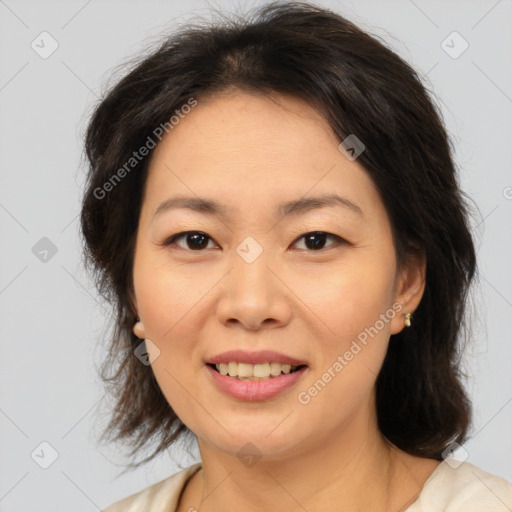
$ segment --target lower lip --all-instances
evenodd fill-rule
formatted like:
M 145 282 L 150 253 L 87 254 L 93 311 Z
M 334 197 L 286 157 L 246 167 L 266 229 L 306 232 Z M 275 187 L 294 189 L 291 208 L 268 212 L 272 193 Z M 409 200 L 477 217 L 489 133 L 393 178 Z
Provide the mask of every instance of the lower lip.
M 221 374 L 210 366 L 205 365 L 217 386 L 225 393 L 233 397 L 247 401 L 254 401 L 270 399 L 278 395 L 291 387 L 300 379 L 307 369 L 307 366 L 289 374 L 285 374 L 262 381 L 248 381 L 238 380 Z

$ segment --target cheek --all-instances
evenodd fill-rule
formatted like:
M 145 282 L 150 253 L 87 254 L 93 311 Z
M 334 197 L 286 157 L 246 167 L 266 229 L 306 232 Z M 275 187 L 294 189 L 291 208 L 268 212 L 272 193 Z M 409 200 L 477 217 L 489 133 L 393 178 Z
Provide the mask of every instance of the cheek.
M 370 273 L 358 265 L 337 274 L 337 278 L 332 278 L 326 286 L 324 294 L 318 295 L 313 310 L 318 311 L 323 321 L 329 326 L 328 335 L 318 340 L 318 348 L 315 365 L 308 380 L 298 391 L 297 399 L 301 413 L 311 418 L 321 418 L 322 425 L 316 426 L 320 429 L 333 429 L 356 416 L 358 411 L 367 406 L 387 350 L 391 320 L 396 312 L 391 308 L 392 298 L 392 281 L 387 273 L 382 271 Z
M 294 289 L 305 304 L 323 323 L 325 335 L 324 339 L 337 348 L 342 348 L 348 344 L 366 329 L 372 327 L 387 311 L 392 311 L 394 275 L 394 258 L 374 258 L 371 253 L 367 255 L 359 253 L 324 271 L 320 269 L 316 274 L 304 272 Z M 386 321 L 384 326 L 379 321 L 378 328 L 389 335 L 390 322 Z
M 161 390 L 173 409 L 181 417 L 188 418 L 191 404 L 187 390 L 192 391 L 196 377 L 196 370 L 203 367 L 196 343 L 207 316 L 203 312 L 208 300 L 207 294 L 219 279 L 205 267 L 201 269 L 199 264 L 193 270 L 185 265 L 175 264 L 170 265 L 162 254 L 154 255 L 141 252 L 134 267 L 134 285 L 140 316 L 144 319 L 145 335 L 155 344 L 154 352 L 158 357 L 152 357 L 150 344 L 146 344 L 152 363 L 151 367 Z
M 383 362 L 387 349 L 392 320 L 396 314 L 393 308 L 394 259 L 392 256 L 376 258 L 369 252 L 347 260 L 329 273 L 329 278 L 319 281 L 319 275 L 315 282 L 323 282 L 322 293 L 309 294 L 310 308 L 314 310 L 328 328 L 321 329 L 324 335 L 320 337 L 317 364 L 308 383 L 311 393 L 305 388 L 304 402 L 311 399 L 311 412 L 318 409 L 318 414 L 333 403 L 339 403 L 341 396 L 343 405 L 334 416 L 344 415 L 349 411 L 353 412 L 370 393 Z M 314 280 L 308 281 L 303 290 L 313 285 Z
M 194 352 L 194 335 L 200 327 L 199 322 L 192 328 L 191 318 L 197 319 L 197 311 L 201 304 L 200 300 L 211 285 L 184 278 L 178 267 L 168 269 L 156 263 L 152 266 L 148 266 L 135 272 L 135 289 L 140 312 L 143 317 L 146 335 L 154 344 L 156 357 L 151 355 L 151 344 L 146 344 L 152 362 L 151 367 L 159 387 L 169 404 L 183 422 L 197 413 L 188 393 L 194 393 L 194 385 L 195 373 L 190 361 L 198 362 Z
M 216 282 L 215 276 L 205 270 L 201 270 L 200 265 L 196 266 L 194 270 L 187 269 L 184 265 L 176 264 L 170 265 L 162 255 L 151 256 L 141 256 L 134 271 L 134 286 L 140 313 L 143 318 L 147 336 L 152 337 L 167 345 L 174 339 L 181 339 L 184 335 L 183 330 L 190 327 L 187 323 L 191 317 L 196 315 L 201 308 L 201 303 L 208 291 Z

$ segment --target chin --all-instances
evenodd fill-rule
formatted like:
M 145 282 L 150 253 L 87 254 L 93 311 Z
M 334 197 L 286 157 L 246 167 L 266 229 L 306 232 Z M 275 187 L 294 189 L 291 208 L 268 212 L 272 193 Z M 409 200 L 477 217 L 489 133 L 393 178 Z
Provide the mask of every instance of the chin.
M 303 442 L 305 437 L 309 437 L 306 432 L 302 435 L 299 430 L 292 425 L 283 426 L 285 422 L 279 424 L 283 417 L 279 421 L 270 423 L 262 418 L 259 422 L 232 424 L 221 423 L 227 430 L 221 428 L 215 433 L 210 432 L 208 436 L 210 444 L 215 445 L 217 449 L 237 458 L 241 458 L 252 455 L 256 458 L 264 460 L 273 460 L 285 458 L 292 455 L 296 455 L 296 447 Z

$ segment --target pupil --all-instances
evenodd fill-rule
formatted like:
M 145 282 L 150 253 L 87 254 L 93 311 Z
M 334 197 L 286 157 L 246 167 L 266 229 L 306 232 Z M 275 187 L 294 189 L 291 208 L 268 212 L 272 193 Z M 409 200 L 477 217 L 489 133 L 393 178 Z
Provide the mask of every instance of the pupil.
M 322 233 L 313 233 L 305 237 L 306 245 L 310 248 L 317 249 L 322 248 L 325 243 L 326 234 Z M 313 242 L 315 238 L 317 238 L 317 242 Z M 320 240 L 319 244 L 318 242 L 318 237 Z
M 189 243 L 192 239 L 193 240 L 191 244 L 188 245 L 193 247 L 190 248 L 195 249 L 200 249 L 207 246 L 208 241 L 206 236 L 202 234 L 192 234 L 188 236 Z M 202 244 L 201 241 L 201 237 L 202 239 Z

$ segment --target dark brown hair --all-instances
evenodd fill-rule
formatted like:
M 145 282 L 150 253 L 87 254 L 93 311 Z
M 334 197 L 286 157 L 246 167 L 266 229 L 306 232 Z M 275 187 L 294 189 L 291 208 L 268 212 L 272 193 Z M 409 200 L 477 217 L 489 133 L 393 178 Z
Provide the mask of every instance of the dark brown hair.
M 156 442 L 154 452 L 131 468 L 151 460 L 189 430 L 172 410 L 156 382 L 151 367 L 143 365 L 134 355 L 134 349 L 142 342 L 131 332 L 136 314 L 130 300 L 134 246 L 149 158 L 143 159 L 105 194 L 105 185 L 162 124 L 189 101 L 238 88 L 250 92 L 293 95 L 311 104 L 326 118 L 340 142 L 353 133 L 367 146 L 358 159 L 374 182 L 389 214 L 399 266 L 410 251 L 420 250 L 427 256 L 426 287 L 411 327 L 391 337 L 388 351 L 376 383 L 378 425 L 385 438 L 409 454 L 438 459 L 451 442 L 464 443 L 470 423 L 471 404 L 463 388 L 460 362 L 465 309 L 470 285 L 476 271 L 475 252 L 468 221 L 469 206 L 458 185 L 452 147 L 437 106 L 413 69 L 382 42 L 334 12 L 303 2 L 277 2 L 260 7 L 246 16 L 190 25 L 171 35 L 150 54 L 140 58 L 131 69 L 101 100 L 90 119 L 85 140 L 89 169 L 80 218 L 86 267 L 93 273 L 98 290 L 115 309 L 115 323 L 101 376 L 116 404 L 102 439 L 124 440 L 132 447 L 131 456 Z

